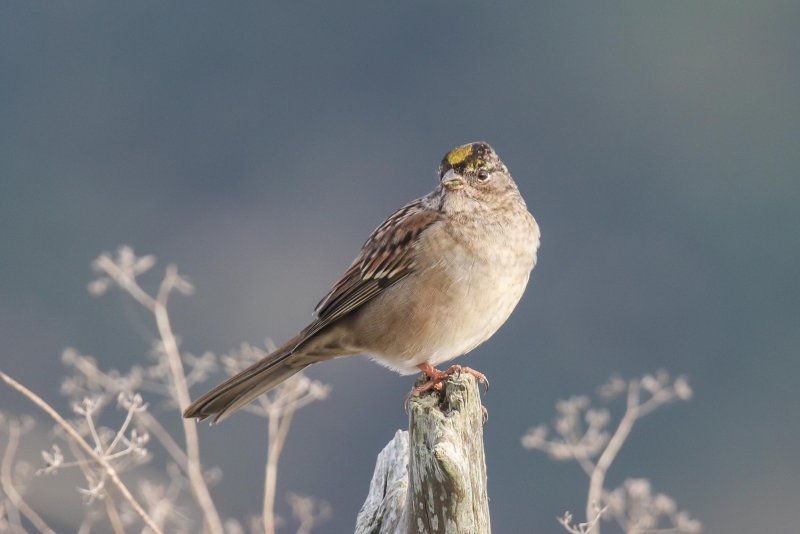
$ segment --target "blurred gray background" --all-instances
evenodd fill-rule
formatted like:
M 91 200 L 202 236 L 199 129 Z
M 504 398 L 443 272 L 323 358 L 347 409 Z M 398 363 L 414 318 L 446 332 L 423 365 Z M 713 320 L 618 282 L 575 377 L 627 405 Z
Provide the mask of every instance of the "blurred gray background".
M 696 399 L 663 409 L 638 424 L 608 477 L 612 487 L 628 476 L 645 476 L 715 533 L 796 532 L 799 497 L 800 264 L 800 4 L 796 2 L 404 2 L 52 2 L 11 0 L 0 6 L 0 360 L 5 370 L 66 411 L 59 393 L 61 349 L 73 345 L 108 366 L 124 369 L 141 360 L 156 332 L 148 316 L 116 293 L 95 300 L 86 293 L 92 258 L 123 243 L 159 257 L 158 275 L 173 261 L 197 284 L 196 296 L 174 299 L 173 319 L 186 351 L 221 353 L 246 342 L 284 341 L 308 322 L 314 305 L 349 262 L 371 230 L 396 208 L 435 187 L 435 168 L 447 149 L 479 138 L 492 144 L 510 168 L 543 231 L 540 261 L 518 310 L 495 337 L 461 361 L 485 372 L 492 380 L 486 440 L 493 526 L 496 532 L 559 532 L 555 516 L 583 509 L 587 481 L 576 464 L 558 464 L 519 445 L 528 426 L 551 421 L 555 400 L 591 391 L 615 371 L 629 377 L 661 368 L 690 377 Z M 333 386 L 330 400 L 298 414 L 279 477 L 279 512 L 288 512 L 281 496 L 291 490 L 328 499 L 335 513 L 322 532 L 351 532 L 379 450 L 406 421 L 401 403 L 412 382 L 358 357 L 313 367 L 309 374 Z M 245 517 L 260 510 L 265 428 L 260 420 L 244 415 L 201 432 L 204 459 L 226 474 L 214 491 L 225 516 Z M 35 413 L 34 407 L 0 387 L 0 407 L 16 413 Z

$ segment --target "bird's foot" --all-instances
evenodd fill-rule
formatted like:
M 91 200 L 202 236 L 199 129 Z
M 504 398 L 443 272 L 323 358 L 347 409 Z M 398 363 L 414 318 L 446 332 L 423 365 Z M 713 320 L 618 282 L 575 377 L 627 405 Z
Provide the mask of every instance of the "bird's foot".
M 408 404 L 411 398 L 432 390 L 439 392 L 443 389 L 443 383 L 451 376 L 455 374 L 457 376 L 462 373 L 466 373 L 475 377 L 479 383 L 483 384 L 488 392 L 489 386 L 489 382 L 485 375 L 471 368 L 458 365 L 453 365 L 445 371 L 438 370 L 429 364 L 425 363 L 417 366 L 429 379 L 420 385 L 413 388 L 406 398 L 404 404 L 406 413 L 408 413 Z M 481 407 L 484 424 L 488 419 L 488 412 L 483 404 Z
M 459 375 L 462 373 L 466 373 L 475 377 L 480 383 L 485 385 L 487 392 L 489 387 L 489 382 L 485 375 L 471 368 L 458 365 L 453 365 L 445 371 L 438 370 L 429 364 L 425 363 L 417 366 L 429 379 L 429 380 L 411 390 L 410 396 L 417 396 L 430 390 L 441 391 L 443 386 L 442 383 L 454 374 Z
M 466 373 L 471 375 L 476 378 L 479 383 L 483 384 L 485 388 L 485 392 L 488 392 L 489 388 L 489 382 L 487 378 L 484 374 L 469 367 L 463 367 L 459 365 L 453 365 L 445 372 L 449 375 L 454 374 L 460 375 L 462 373 Z

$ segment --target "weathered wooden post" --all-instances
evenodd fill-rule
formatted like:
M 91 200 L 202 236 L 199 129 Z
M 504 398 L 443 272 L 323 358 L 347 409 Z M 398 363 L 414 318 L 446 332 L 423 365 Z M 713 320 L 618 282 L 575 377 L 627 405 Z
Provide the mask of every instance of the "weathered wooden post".
M 367 498 L 357 518 L 355 534 L 487 534 L 491 532 L 488 503 L 486 470 L 483 441 L 483 413 L 477 381 L 467 373 L 449 378 L 440 394 L 426 394 L 409 400 L 409 432 L 399 431 L 379 455 Z

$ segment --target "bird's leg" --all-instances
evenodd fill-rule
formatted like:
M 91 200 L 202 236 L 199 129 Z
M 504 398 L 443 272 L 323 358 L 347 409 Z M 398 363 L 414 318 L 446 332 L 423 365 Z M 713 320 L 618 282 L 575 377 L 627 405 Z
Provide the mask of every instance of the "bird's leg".
M 426 362 L 417 366 L 429 379 L 429 380 L 419 386 L 413 388 L 405 399 L 404 406 L 406 413 L 408 413 L 408 405 L 410 398 L 431 390 L 442 391 L 442 383 L 454 374 L 467 373 L 472 375 L 481 383 L 485 385 L 487 392 L 489 387 L 489 382 L 485 375 L 468 367 L 463 367 L 459 365 L 453 365 L 445 371 L 438 370 Z M 485 424 L 488 419 L 488 412 L 485 406 L 481 405 L 483 423 Z
M 484 374 L 469 367 L 460 366 L 456 364 L 451 366 L 447 371 L 443 371 L 448 375 L 466 373 L 471 375 L 477 379 L 477 381 L 485 386 L 485 389 L 488 393 L 489 387 L 489 382 Z
M 409 396 L 417 396 L 424 392 L 432 390 L 441 391 L 443 381 L 447 380 L 452 373 L 448 373 L 447 371 L 441 371 L 426 363 L 422 363 L 417 366 L 428 378 L 429 380 L 419 386 L 413 388 Z
M 488 389 L 489 383 L 485 375 L 468 367 L 463 367 L 459 365 L 453 365 L 445 371 L 438 370 L 426 362 L 417 366 L 430 380 L 412 389 L 410 396 L 416 396 L 429 390 L 441 391 L 442 387 L 442 383 L 454 374 L 467 373 L 473 376 Z

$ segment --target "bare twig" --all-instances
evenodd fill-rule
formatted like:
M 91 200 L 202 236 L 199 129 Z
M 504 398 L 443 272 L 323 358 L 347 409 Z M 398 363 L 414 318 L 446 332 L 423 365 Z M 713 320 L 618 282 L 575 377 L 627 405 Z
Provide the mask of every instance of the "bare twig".
M 265 466 L 264 492 L 262 510 L 262 518 L 264 534 L 275 534 L 275 518 L 274 509 L 278 463 L 290 427 L 294 416 L 296 404 L 288 402 L 284 407 L 274 404 L 268 408 L 268 441 L 267 460 Z M 290 380 L 281 387 L 280 395 L 289 398 L 297 394 L 296 380 Z
M 556 404 L 558 415 L 553 425 L 557 436 L 547 439 L 548 428 L 542 425 L 530 429 L 521 441 L 524 447 L 545 451 L 555 460 L 576 460 L 590 478 L 586 504 L 586 523 L 573 523 L 572 513 L 567 512 L 559 521 L 568 532 L 575 534 L 601 534 L 600 518 L 608 520 L 613 516 L 628 534 L 660 531 L 656 528 L 664 518 L 672 523 L 675 533 L 695 533 L 701 531 L 701 524 L 684 512 L 677 512 L 674 501 L 663 494 L 651 495 L 649 482 L 644 479 L 628 479 L 624 486 L 608 493 L 604 487 L 606 475 L 637 420 L 663 405 L 674 400 L 688 400 L 693 394 L 685 377 L 680 376 L 672 380 L 666 370 L 627 381 L 615 376 L 599 389 L 600 396 L 608 400 L 626 393 L 626 409 L 612 435 L 605 430 L 610 421 L 610 411 L 592 408 L 589 396 L 574 396 Z
M 295 534 L 310 534 L 314 527 L 328 519 L 331 514 L 331 509 L 329 504 L 324 501 L 318 501 L 311 497 L 291 493 L 287 496 L 287 500 L 291 506 L 294 517 L 300 522 Z
M 598 524 L 608 507 L 604 507 L 602 508 L 597 508 L 595 518 L 588 522 L 574 524 L 572 514 L 568 511 L 564 513 L 562 517 L 558 518 L 558 522 L 571 534 L 591 534 L 596 527 L 599 529 Z
M 83 449 L 86 454 L 99 464 L 122 496 L 153 532 L 158 533 L 162 532 L 120 479 L 114 467 L 100 454 L 59 414 L 53 408 L 37 395 L 5 373 L 0 370 L 0 378 L 8 385 L 23 395 L 45 412 Z
M 124 534 L 124 527 L 118 511 L 114 502 L 113 496 L 109 493 L 104 497 L 104 502 L 109 520 L 115 534 Z
M 167 309 L 167 304 L 170 293 L 178 281 L 177 270 L 174 265 L 169 265 L 164 279 L 160 287 L 153 312 L 169 363 L 175 392 L 181 413 L 189 405 L 191 401 L 178 345 L 172 330 Z M 185 437 L 187 462 L 186 467 L 187 473 L 198 502 L 202 508 L 209 530 L 214 534 L 223 534 L 224 530 L 217 510 L 212 499 L 203 475 L 200 459 L 199 443 L 196 422 L 181 418 Z
M 66 349 L 63 358 L 67 364 L 73 367 L 87 382 L 100 385 L 105 390 L 113 393 L 121 389 L 117 381 L 101 370 L 86 356 L 81 355 L 73 349 Z M 179 466 L 186 472 L 187 459 L 186 454 L 181 447 L 158 420 L 148 411 L 140 409 L 137 413 L 138 420 L 156 439 Z M 145 389 L 162 394 L 169 394 L 163 390 L 163 385 L 159 383 L 150 383 Z M 137 380 L 137 385 L 145 385 L 144 383 L 139 384 Z
M 596 508 L 601 501 L 602 493 L 607 472 L 633 427 L 639 416 L 639 381 L 631 381 L 628 390 L 626 410 L 618 426 L 598 460 L 590 477 L 589 488 L 587 498 L 586 513 L 587 521 L 591 523 L 599 513 Z M 597 529 L 598 534 L 600 530 L 599 525 Z
M 178 344 L 172 329 L 168 311 L 168 299 L 173 290 L 189 291 L 190 285 L 179 276 L 177 269 L 174 265 L 169 265 L 155 298 L 146 293 L 137 283 L 134 270 L 121 268 L 108 254 L 102 254 L 95 262 L 95 268 L 103 272 L 138 302 L 154 314 L 164 353 L 169 365 L 175 399 L 181 411 L 189 405 L 191 400 Z M 204 515 L 206 525 L 212 534 L 224 534 L 224 528 L 203 476 L 200 458 L 199 443 L 196 425 L 193 421 L 182 419 L 186 450 L 186 458 L 185 467 L 192 489 Z
M 55 420 L 72 452 L 68 462 L 57 446 L 42 452 L 46 465 L 37 472 L 52 473 L 66 467 L 79 467 L 88 484 L 78 490 L 88 502 L 104 500 L 105 509 L 89 509 L 78 531 L 89 532 L 102 515 L 107 515 L 113 532 L 122 532 L 132 515 L 126 502 L 146 521 L 148 531 L 160 532 L 172 527 L 190 529 L 199 520 L 204 534 L 224 534 L 224 528 L 208 488 L 213 480 L 212 471 L 204 472 L 201 463 L 197 428 L 193 421 L 182 420 L 184 440 L 177 439 L 149 412 L 138 391 L 150 392 L 165 397 L 181 411 L 190 403 L 189 387 L 203 380 L 215 369 L 217 359 L 211 352 L 196 356 L 181 351 L 179 341 L 172 328 L 168 307 L 172 292 L 187 294 L 194 288 L 171 264 L 155 292 L 144 291 L 137 277 L 153 267 L 156 259 L 150 255 L 137 257 L 129 246 L 121 246 L 115 256 L 104 252 L 92 264 L 99 277 L 88 285 L 90 294 L 99 295 L 117 286 L 153 315 L 158 333 L 153 352 L 155 364 L 147 366 L 134 365 L 125 375 L 114 370 L 103 371 L 94 359 L 73 349 L 65 349 L 61 360 L 75 370 L 74 374 L 62 382 L 61 392 L 71 397 L 73 409 L 80 419 L 74 423 L 68 423 L 44 401 L 6 375 L 1 375 L 5 381 L 38 405 Z M 267 419 L 269 431 L 262 516 L 254 530 L 274 534 L 277 472 L 280 458 L 296 411 L 327 395 L 328 387 L 299 374 L 291 381 L 247 407 L 246 411 Z M 116 500 L 111 488 L 121 484 L 118 475 L 130 461 L 141 461 L 149 455 L 144 446 L 152 434 L 176 464 L 168 466 L 171 481 L 167 486 L 142 481 L 137 494 L 142 502 L 138 504 L 127 490 L 117 487 L 124 499 Z M 311 498 L 301 497 L 290 502 L 300 523 L 299 532 L 304 533 L 326 517 L 330 510 Z M 119 428 L 110 429 L 97 423 L 100 412 L 116 394 L 119 406 L 128 411 Z M 0 502 L 1 529 L 7 526 L 21 525 L 20 512 L 8 498 Z M 178 512 L 176 505 L 182 492 L 188 490 L 203 513 L 190 517 Z M 262 358 L 266 354 L 260 349 L 245 344 L 237 358 L 223 357 L 227 367 L 240 365 L 250 357 Z
M 173 459 L 180 468 L 186 472 L 187 458 L 185 453 L 158 420 L 146 411 L 139 414 L 139 421 L 156 439 Z
M 9 439 L 2 460 L 2 466 L 0 469 L 0 480 L 3 490 L 13 504 L 31 523 L 39 531 L 46 534 L 56 534 L 46 523 L 25 501 L 14 486 L 11 473 L 13 460 L 19 441 L 22 431 L 17 421 L 11 420 L 8 423 L 8 429 Z
M 274 534 L 276 526 L 275 509 L 277 476 L 279 460 L 294 416 L 297 411 L 314 402 L 326 398 L 329 391 L 329 387 L 307 377 L 301 372 L 268 393 L 259 397 L 257 403 L 244 407 L 247 412 L 267 419 L 268 428 L 267 455 L 264 471 L 264 491 L 262 505 L 261 528 L 265 534 Z M 234 375 L 251 363 L 263 359 L 268 353 L 261 349 L 248 344 L 242 344 L 238 352 L 221 357 L 223 366 L 228 374 Z M 269 348 L 270 342 L 266 341 L 268 350 L 274 350 Z

